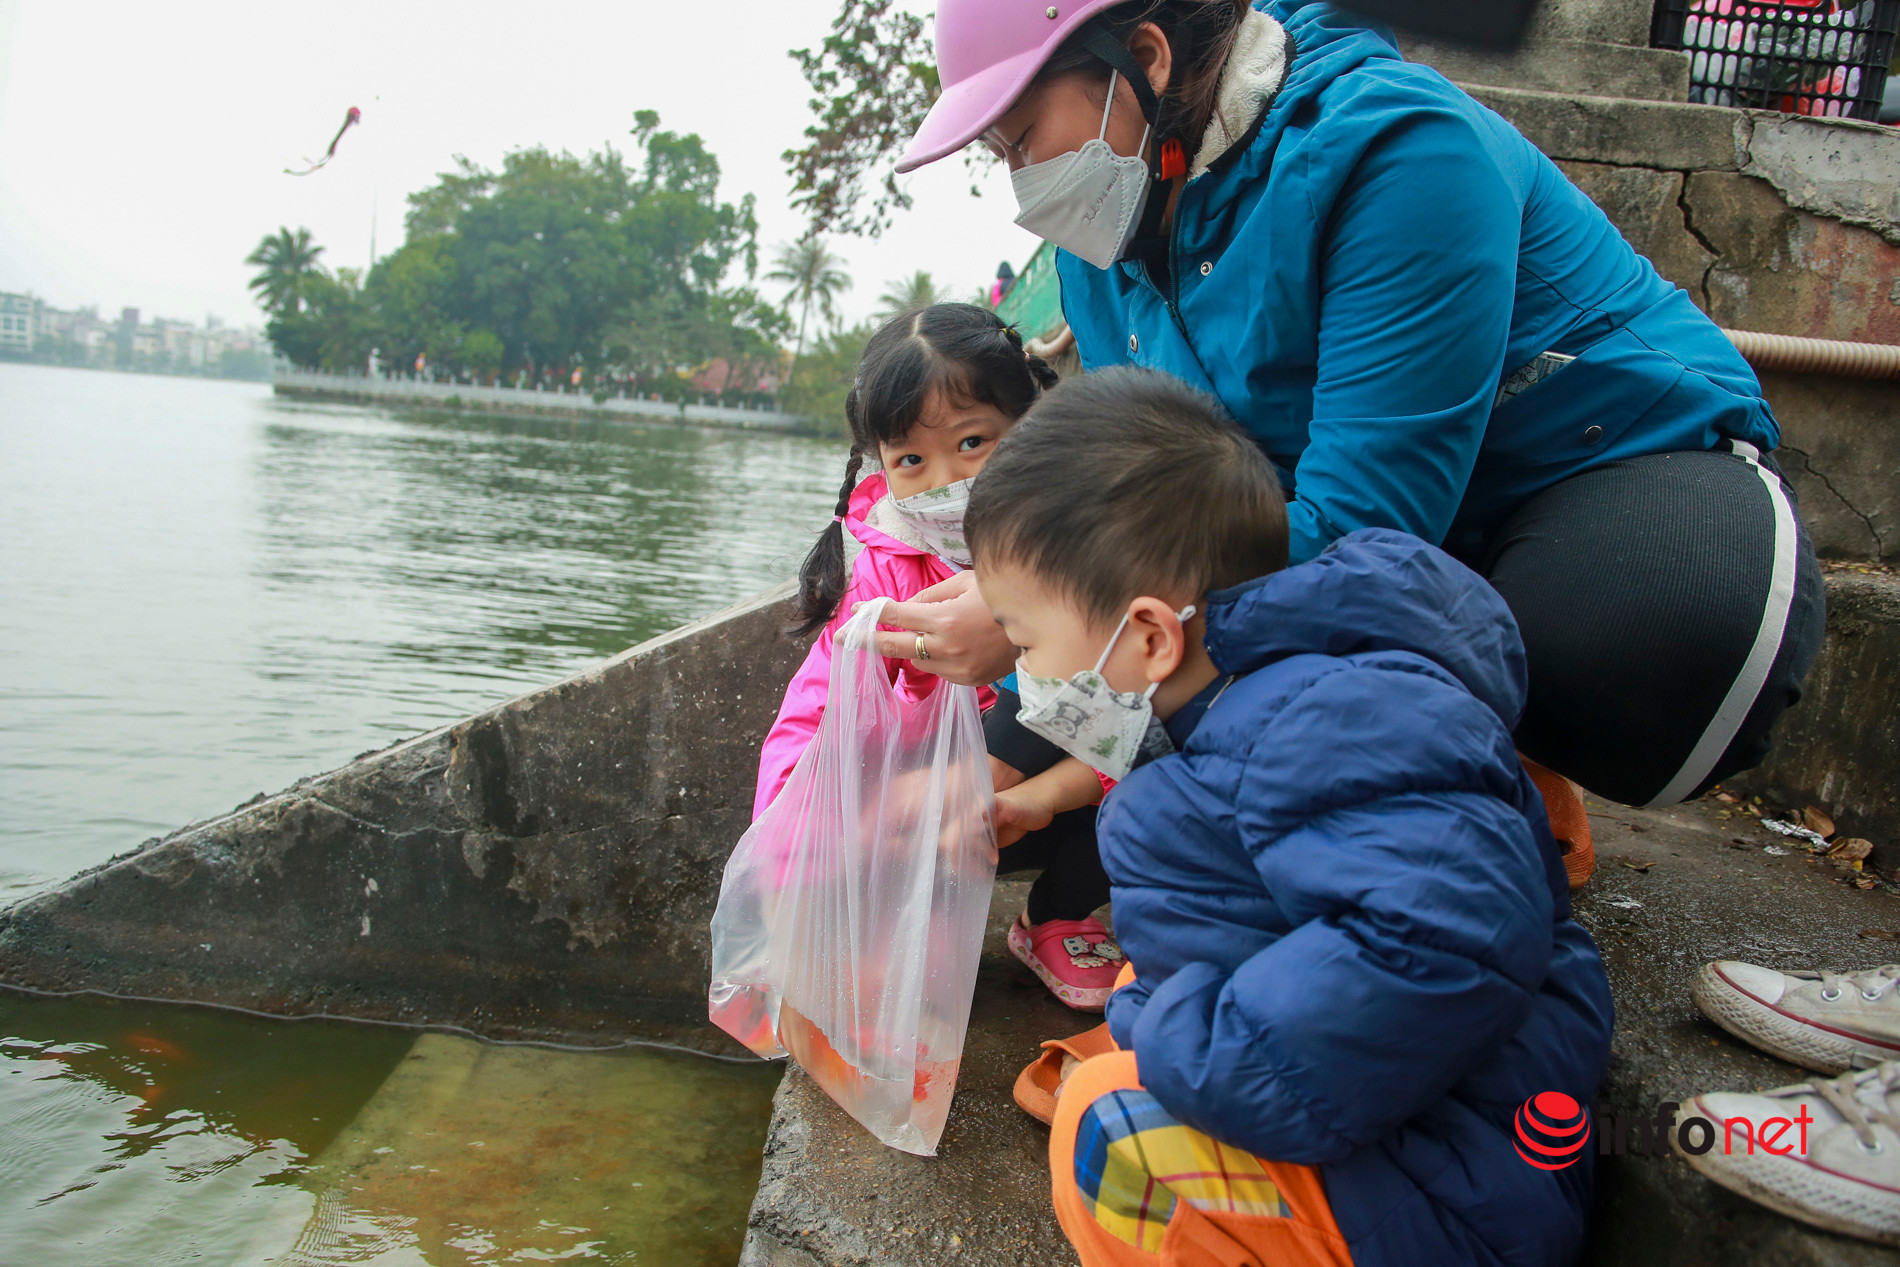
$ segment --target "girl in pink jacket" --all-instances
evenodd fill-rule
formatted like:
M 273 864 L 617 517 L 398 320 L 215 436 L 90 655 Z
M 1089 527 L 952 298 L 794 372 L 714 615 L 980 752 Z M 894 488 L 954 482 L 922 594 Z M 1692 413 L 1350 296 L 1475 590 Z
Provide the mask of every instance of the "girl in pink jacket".
M 994 312 L 977 304 L 938 304 L 898 316 L 868 340 L 846 407 L 853 442 L 834 518 L 802 565 L 797 636 L 821 632 L 791 683 L 763 747 L 753 817 L 770 806 L 813 738 L 823 715 L 832 665 L 833 636 L 858 603 L 878 597 L 903 601 L 971 566 L 960 523 L 970 484 L 997 443 L 1056 376 Z M 1089 769 L 1015 723 L 1019 702 L 1009 680 L 979 691 L 997 794 L 999 873 L 1041 868 L 1025 913 L 1011 929 L 1010 947 L 1064 1002 L 1083 1010 L 1101 1011 L 1120 965 L 1121 953 L 1093 912 L 1108 902 L 1109 886 L 1095 845 L 1094 818 L 1101 787 Z M 938 680 L 908 660 L 886 659 L 890 681 L 912 699 L 934 690 Z M 876 472 L 859 482 L 866 461 Z M 846 533 L 859 548 L 847 555 Z

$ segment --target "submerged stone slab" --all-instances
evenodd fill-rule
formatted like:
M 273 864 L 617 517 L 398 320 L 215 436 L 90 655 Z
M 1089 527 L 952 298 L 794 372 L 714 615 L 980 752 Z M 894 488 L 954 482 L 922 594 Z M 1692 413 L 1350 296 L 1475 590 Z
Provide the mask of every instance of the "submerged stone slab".
M 709 923 L 725 858 L 749 822 L 759 744 L 804 646 L 782 637 L 784 587 L 647 643 L 564 681 L 296 785 L 282 794 L 181 830 L 0 913 L 0 982 L 51 991 L 94 990 L 164 999 L 229 1004 L 285 1015 L 316 1014 L 461 1026 L 485 1035 L 610 1040 L 653 1038 L 733 1050 L 704 1020 Z
M 738 1255 L 770 1096 L 769 1072 L 691 1056 L 648 1053 L 582 1054 L 519 1046 L 498 1046 L 445 1035 L 423 1035 L 328 1149 L 310 1162 L 297 1182 L 314 1196 L 313 1208 L 287 1256 L 257 1256 L 285 1267 L 352 1262 L 556 1261 L 573 1258 L 670 1263 L 729 1262 Z

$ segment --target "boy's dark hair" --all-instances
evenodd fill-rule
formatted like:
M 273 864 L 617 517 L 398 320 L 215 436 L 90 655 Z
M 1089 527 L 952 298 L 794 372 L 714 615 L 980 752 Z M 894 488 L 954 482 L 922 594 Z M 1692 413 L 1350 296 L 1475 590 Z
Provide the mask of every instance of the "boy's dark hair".
M 960 404 L 990 404 L 1013 420 L 1021 417 L 1044 389 L 1055 385 L 1057 374 L 1039 357 L 1025 352 L 1020 334 L 986 306 L 961 303 L 942 303 L 903 312 L 882 325 L 867 342 L 845 407 L 853 443 L 831 525 L 820 536 L 801 567 L 798 613 L 789 633 L 803 637 L 828 623 L 837 611 L 847 585 L 842 524 L 866 456 L 877 462 L 880 444 L 899 442 L 912 431 L 932 396 L 941 391 Z
M 999 561 L 1022 567 L 1063 594 L 1092 619 L 1113 620 L 1134 597 L 1222 589 L 1285 568 L 1289 543 L 1284 494 L 1270 462 L 1212 398 L 1161 372 L 1118 366 L 1069 380 L 1047 394 L 1003 440 L 974 483 L 963 528 L 979 567 Z

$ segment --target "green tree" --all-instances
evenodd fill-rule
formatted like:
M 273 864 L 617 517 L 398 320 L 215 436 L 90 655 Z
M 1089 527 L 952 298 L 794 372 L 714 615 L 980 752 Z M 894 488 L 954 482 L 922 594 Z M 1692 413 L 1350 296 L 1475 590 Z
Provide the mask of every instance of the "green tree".
M 907 209 L 912 202 L 898 185 L 890 160 L 901 151 L 941 90 L 932 47 L 924 31 L 925 19 L 900 7 L 895 0 L 846 0 L 819 48 L 790 51 L 815 95 L 808 104 L 818 120 L 805 129 L 806 146 L 783 153 L 793 181 L 793 206 L 809 216 L 808 237 L 829 233 L 877 235 L 890 221 L 893 210 Z
M 470 333 L 462 342 L 461 358 L 471 370 L 475 372 L 483 382 L 488 382 L 492 376 L 502 365 L 505 349 L 499 337 L 486 330 L 478 330 Z
M 436 363 L 455 361 L 464 336 L 464 324 L 456 317 L 456 284 L 459 274 L 445 234 L 414 235 L 403 247 L 380 260 L 369 274 L 364 295 L 368 320 L 383 361 L 395 365 L 412 365 L 419 354 Z
M 908 277 L 889 284 L 882 294 L 875 312 L 879 318 L 887 320 L 905 312 L 943 302 L 948 296 L 937 286 L 928 271 L 918 270 Z
M 831 331 L 814 343 L 810 353 L 793 367 L 783 398 L 786 410 L 811 417 L 817 430 L 826 435 L 849 435 L 849 424 L 845 412 L 845 403 L 865 346 L 876 327 L 872 323 L 864 322 L 847 328 Z
M 794 369 L 803 354 L 811 309 L 816 305 L 827 324 L 835 325 L 837 319 L 836 300 L 852 287 L 852 280 L 842 268 L 843 260 L 828 250 L 818 238 L 809 236 L 793 244 L 781 246 L 776 254 L 773 269 L 765 275 L 765 280 L 788 283 L 787 304 L 798 308 L 797 343 L 793 359 Z
M 339 371 L 359 368 L 366 362 L 374 332 L 361 294 L 360 270 L 345 268 L 332 275 L 320 272 L 311 275 L 306 281 L 300 309 L 279 311 L 266 325 L 266 335 L 279 353 L 299 366 Z
M 249 288 L 258 293 L 266 310 L 273 314 L 295 314 L 301 311 L 317 278 L 324 274 L 317 261 L 325 249 L 313 243 L 309 229 L 281 227 L 278 233 L 264 237 L 244 262 L 261 269 L 249 282 Z
M 580 157 L 537 147 L 510 152 L 494 172 L 459 157 L 432 187 L 410 197 L 403 247 L 378 261 L 361 288 L 306 280 L 307 304 L 274 310 L 273 342 L 298 364 L 343 364 L 344 351 L 378 347 L 391 364 L 409 364 L 420 354 L 433 363 L 489 376 L 495 369 L 568 372 L 580 366 L 597 382 L 633 378 L 679 388 L 682 375 L 718 356 L 746 356 L 772 366 L 788 320 L 744 285 L 729 289 L 725 279 L 738 267 L 749 282 L 757 266 L 757 222 L 751 197 L 724 203 L 716 197 L 721 167 L 697 135 L 664 131 L 656 113 L 642 110 L 634 119 L 632 152 L 624 156 L 612 146 Z

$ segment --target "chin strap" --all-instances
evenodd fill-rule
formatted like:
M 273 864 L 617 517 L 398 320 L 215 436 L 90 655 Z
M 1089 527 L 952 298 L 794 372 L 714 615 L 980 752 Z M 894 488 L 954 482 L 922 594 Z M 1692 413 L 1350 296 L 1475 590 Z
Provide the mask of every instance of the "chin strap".
M 1148 159 L 1151 186 L 1137 230 L 1128 251 L 1134 257 L 1164 254 L 1169 243 L 1161 229 L 1161 220 L 1167 207 L 1166 186 L 1172 179 L 1186 172 L 1185 155 L 1180 140 L 1159 130 L 1160 103 L 1145 73 L 1128 48 L 1097 22 L 1090 21 L 1080 33 L 1082 47 L 1120 73 L 1133 90 L 1151 131 L 1152 142 Z

